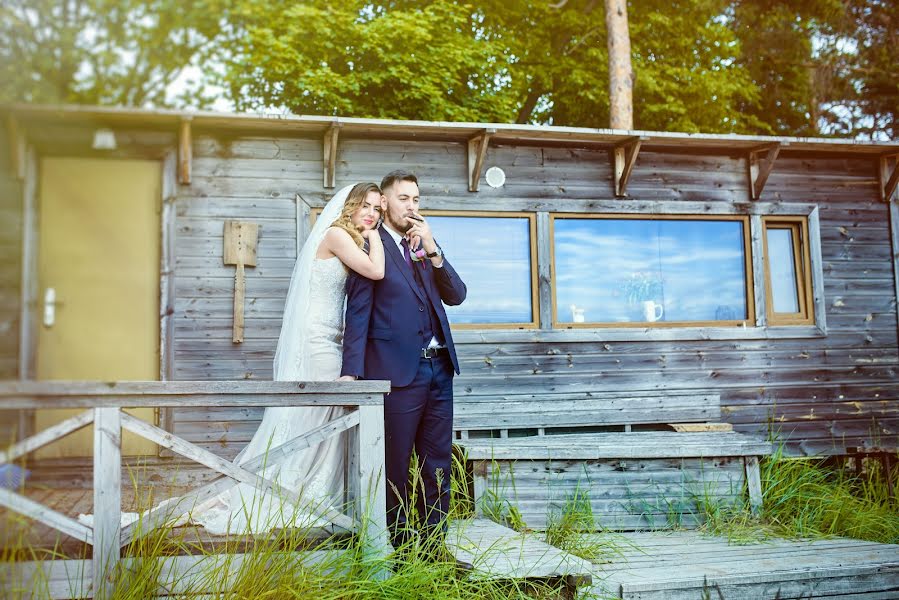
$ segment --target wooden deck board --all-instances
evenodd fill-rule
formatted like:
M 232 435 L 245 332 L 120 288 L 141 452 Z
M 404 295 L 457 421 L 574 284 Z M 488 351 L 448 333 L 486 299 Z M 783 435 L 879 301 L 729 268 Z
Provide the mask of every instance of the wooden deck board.
M 458 559 L 473 564 L 474 570 L 472 577 L 490 579 L 530 578 L 535 579 L 549 579 L 572 576 L 582 579 L 588 577 L 593 569 L 590 563 L 538 540 L 533 536 L 525 535 L 485 519 L 472 519 L 452 523 L 446 539 L 447 548 Z
M 593 592 L 629 600 L 676 600 L 701 597 L 706 592 L 718 598 L 718 590 L 728 600 L 775 598 L 823 597 L 834 598 L 899 598 L 899 545 L 884 544 L 841 538 L 818 540 L 769 540 L 755 544 L 730 545 L 725 538 L 706 536 L 696 532 L 618 533 L 613 539 L 621 552 L 607 563 L 595 565 Z

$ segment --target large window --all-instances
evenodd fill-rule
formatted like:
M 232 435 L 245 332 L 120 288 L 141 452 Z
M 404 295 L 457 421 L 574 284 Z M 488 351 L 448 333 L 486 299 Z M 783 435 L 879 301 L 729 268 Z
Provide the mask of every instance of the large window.
M 765 280 L 766 300 L 768 321 L 769 325 L 794 325 L 809 324 L 813 322 L 810 266 L 807 224 L 803 218 L 777 217 L 764 217 L 763 222 L 764 236 Z
M 469 295 L 462 305 L 446 309 L 454 329 L 490 330 L 535 329 L 552 336 L 580 328 L 603 329 L 607 339 L 640 339 L 646 335 L 659 339 L 720 339 L 826 335 L 826 320 L 820 295 L 814 294 L 823 282 L 816 206 L 799 204 L 779 205 L 777 216 L 768 205 L 754 204 L 749 216 L 723 206 L 707 214 L 646 214 L 661 207 L 642 204 L 623 206 L 619 202 L 592 206 L 593 213 L 478 211 L 424 211 L 443 250 L 467 285 Z M 571 331 L 558 339 L 582 339 L 587 332 Z M 672 213 L 683 209 L 672 203 Z M 768 327 L 790 327 L 773 332 Z
M 557 327 L 600 326 L 606 327 L 649 326 L 754 325 L 751 263 L 749 241 L 749 219 L 745 217 L 651 217 L 632 215 L 586 216 L 555 216 L 552 220 L 553 244 L 554 322 Z
M 520 213 L 452 213 L 432 211 L 423 211 L 441 248 L 467 286 L 468 292 L 466 300 L 461 305 L 446 307 L 450 322 L 455 326 L 519 328 L 537 327 L 535 215 Z

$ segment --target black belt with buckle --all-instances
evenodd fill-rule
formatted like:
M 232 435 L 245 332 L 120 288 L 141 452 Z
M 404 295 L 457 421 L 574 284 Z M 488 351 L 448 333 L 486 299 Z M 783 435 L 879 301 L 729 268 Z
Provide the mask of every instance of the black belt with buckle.
M 447 347 L 436 347 L 432 348 L 423 348 L 421 351 L 421 357 L 423 358 L 430 359 L 448 351 Z

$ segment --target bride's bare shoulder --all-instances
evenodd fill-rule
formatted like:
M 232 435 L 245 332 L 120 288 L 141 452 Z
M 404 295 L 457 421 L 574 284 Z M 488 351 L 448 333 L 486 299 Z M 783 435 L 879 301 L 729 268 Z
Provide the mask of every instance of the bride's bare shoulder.
M 352 239 L 349 233 L 344 229 L 340 227 L 335 226 L 331 226 L 326 230 L 325 235 L 325 239 L 343 239 L 347 238 Z

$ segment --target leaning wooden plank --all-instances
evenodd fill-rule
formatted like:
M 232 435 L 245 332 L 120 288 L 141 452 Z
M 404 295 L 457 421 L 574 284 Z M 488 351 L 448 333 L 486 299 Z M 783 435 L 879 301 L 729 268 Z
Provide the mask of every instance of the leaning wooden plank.
M 72 537 L 89 544 L 93 543 L 93 531 L 88 527 L 58 512 L 28 498 L 4 488 L 0 487 L 0 505 L 25 516 Z
M 276 483 L 248 471 L 216 455 L 167 432 L 131 416 L 123 412 L 122 417 L 122 426 L 130 431 L 227 476 L 265 491 L 283 497 L 299 507 L 303 506 L 302 498 L 295 493 L 282 487 Z M 325 519 L 347 530 L 352 530 L 354 525 L 352 519 L 332 509 L 324 507 L 308 507 L 314 516 Z
M 117 567 L 120 557 L 121 500 L 121 453 L 122 411 L 117 408 L 96 408 L 94 418 L 93 472 L 94 496 L 94 504 L 93 529 L 94 535 L 92 561 L 93 591 L 95 597 L 106 598 L 111 597 Z
M 171 522 L 191 510 L 196 506 L 235 486 L 238 482 L 225 475 L 196 490 L 186 493 L 169 503 L 162 504 L 141 516 L 139 520 L 124 527 L 121 536 L 121 544 L 125 545 L 135 537 L 149 532 L 167 522 Z M 270 449 L 267 453 L 250 459 L 239 465 L 242 469 L 254 473 L 267 466 L 279 463 L 292 454 L 310 447 L 359 423 L 359 411 L 355 411 L 315 428 L 281 445 Z
M 450 525 L 446 538 L 447 549 L 458 559 L 472 564 L 475 570 L 471 577 L 487 579 L 577 577 L 584 583 L 589 583 L 593 570 L 591 563 L 537 540 L 534 536 L 522 534 L 486 519 L 454 520 Z
M 84 427 L 93 422 L 94 416 L 94 410 L 87 410 L 79 414 L 50 427 L 12 446 L 5 452 L 0 452 L 0 464 L 12 461 Z

